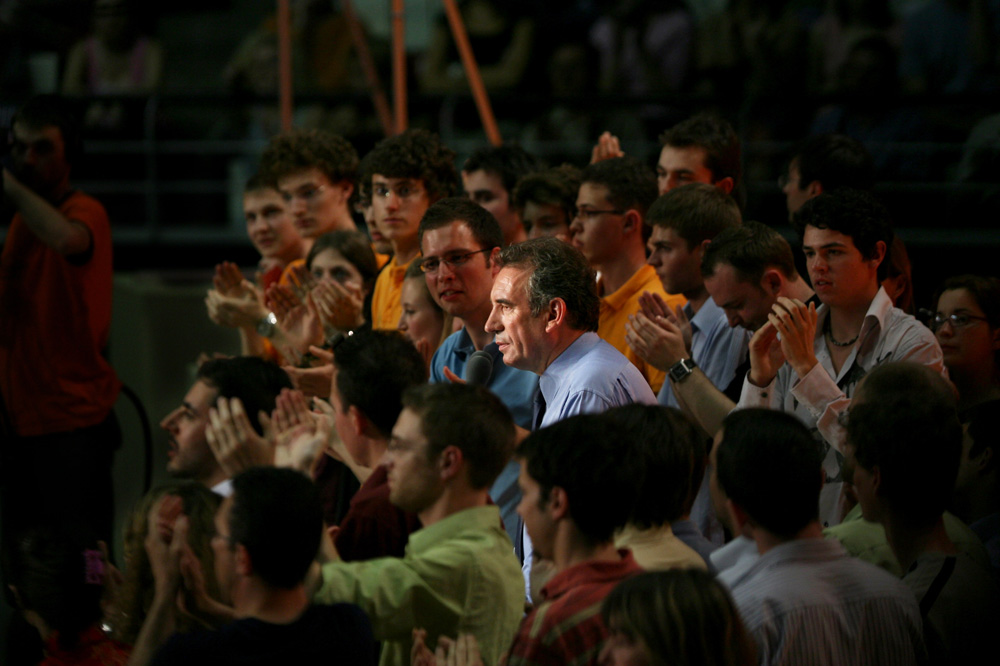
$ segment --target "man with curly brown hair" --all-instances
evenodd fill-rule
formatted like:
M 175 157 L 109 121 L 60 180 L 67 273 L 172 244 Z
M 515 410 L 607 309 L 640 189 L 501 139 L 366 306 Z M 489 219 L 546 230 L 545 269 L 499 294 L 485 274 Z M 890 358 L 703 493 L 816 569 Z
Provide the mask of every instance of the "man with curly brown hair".
M 459 190 L 459 180 L 455 165 L 455 153 L 442 144 L 438 136 L 424 130 L 414 129 L 381 141 L 365 159 L 365 189 L 370 185 L 375 224 L 382 234 L 392 244 L 393 258 L 377 278 L 372 297 L 372 327 L 376 329 L 396 329 L 401 313 L 400 295 L 406 271 L 410 264 L 420 253 L 418 229 L 420 221 L 428 207 L 439 199 L 457 194 Z

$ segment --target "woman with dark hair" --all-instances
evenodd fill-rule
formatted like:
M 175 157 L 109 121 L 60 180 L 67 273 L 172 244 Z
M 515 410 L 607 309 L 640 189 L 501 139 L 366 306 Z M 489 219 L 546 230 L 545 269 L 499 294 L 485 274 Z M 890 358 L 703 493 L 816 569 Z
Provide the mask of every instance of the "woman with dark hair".
M 962 275 L 946 279 L 936 299 L 937 307 L 931 326 L 941 347 L 945 365 L 959 393 L 958 405 L 960 414 L 980 403 L 1000 398 L 1000 279 L 993 277 Z
M 610 634 L 600 654 L 600 663 L 604 666 L 749 666 L 757 663 L 756 650 L 728 592 L 709 574 L 701 570 L 684 569 L 644 573 L 625 579 L 605 599 L 602 606 L 602 614 Z
M 96 539 L 77 526 L 62 526 L 58 529 L 50 526 L 33 528 L 17 541 L 7 554 L 6 574 L 18 607 L 28 622 L 37 629 L 44 643 L 45 658 L 40 662 L 42 666 L 124 666 L 129 658 L 126 646 L 106 636 L 101 626 L 103 612 L 101 604 L 107 568 L 104 555 Z

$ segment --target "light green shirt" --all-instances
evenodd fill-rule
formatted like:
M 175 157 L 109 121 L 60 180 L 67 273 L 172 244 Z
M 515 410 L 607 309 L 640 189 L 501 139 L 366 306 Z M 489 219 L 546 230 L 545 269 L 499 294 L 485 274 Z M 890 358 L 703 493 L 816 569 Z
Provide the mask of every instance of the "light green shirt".
M 463 510 L 411 534 L 403 558 L 382 558 L 361 562 L 337 562 L 323 565 L 323 582 L 313 598 L 316 603 L 350 602 L 359 605 L 371 619 L 376 639 L 384 641 L 380 664 L 409 666 L 413 627 L 427 629 L 427 645 L 433 650 L 440 635 L 455 637 L 459 633 L 473 633 L 478 641 L 485 665 L 496 664 L 510 645 L 522 618 L 524 602 L 524 582 L 511 542 L 502 526 L 498 508 L 494 505 Z
M 888 543 L 884 528 L 881 524 L 870 522 L 862 517 L 860 503 L 846 514 L 841 524 L 824 529 L 824 536 L 837 539 L 852 556 L 877 565 L 898 577 L 903 577 L 903 572 Z M 959 551 L 965 554 L 985 568 L 989 569 L 989 559 L 984 547 L 974 532 L 952 513 L 945 512 L 943 516 L 946 533 Z

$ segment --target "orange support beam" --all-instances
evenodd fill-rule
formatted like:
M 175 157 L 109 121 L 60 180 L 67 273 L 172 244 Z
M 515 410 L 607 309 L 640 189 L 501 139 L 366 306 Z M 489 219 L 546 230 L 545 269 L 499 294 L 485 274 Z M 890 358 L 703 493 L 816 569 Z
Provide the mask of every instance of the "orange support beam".
M 492 145 L 497 146 L 502 145 L 502 140 L 491 105 L 489 98 L 486 91 L 458 8 L 455 0 L 443 0 L 444 7 L 451 30 L 461 57 L 464 69 L 487 137 Z

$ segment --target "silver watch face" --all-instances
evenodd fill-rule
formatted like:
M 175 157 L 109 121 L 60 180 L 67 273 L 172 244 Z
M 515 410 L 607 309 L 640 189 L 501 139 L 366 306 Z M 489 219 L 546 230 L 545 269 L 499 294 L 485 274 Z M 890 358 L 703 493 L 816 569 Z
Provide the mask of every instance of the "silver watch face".
M 258 334 L 264 337 L 270 337 L 274 332 L 277 322 L 276 315 L 272 312 L 270 312 L 258 321 L 256 329 Z

